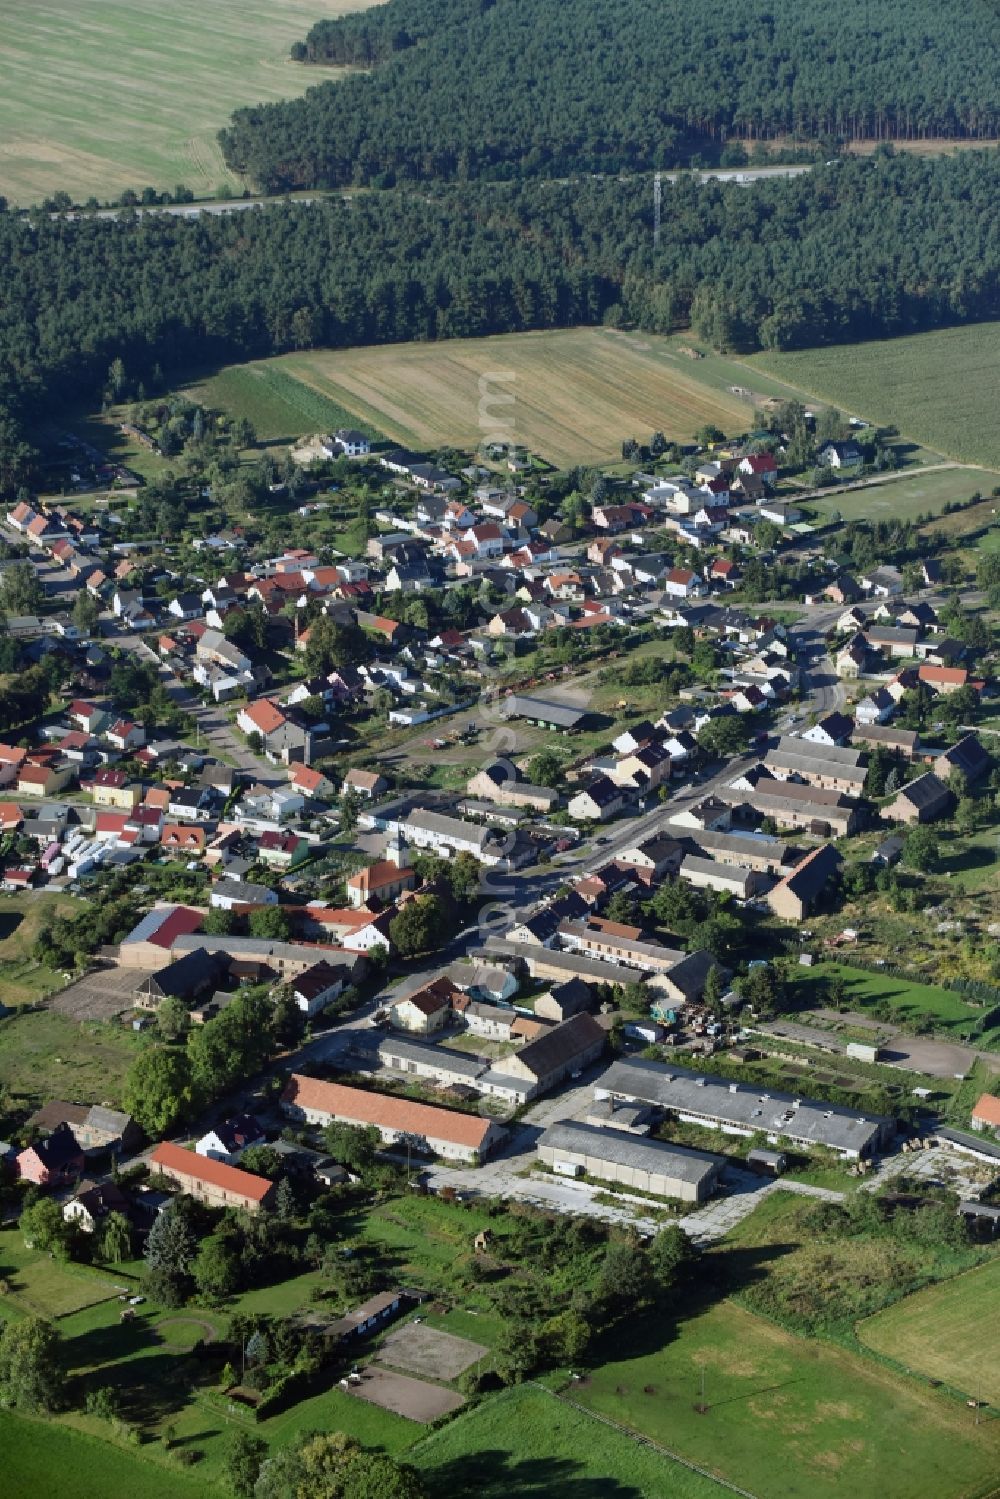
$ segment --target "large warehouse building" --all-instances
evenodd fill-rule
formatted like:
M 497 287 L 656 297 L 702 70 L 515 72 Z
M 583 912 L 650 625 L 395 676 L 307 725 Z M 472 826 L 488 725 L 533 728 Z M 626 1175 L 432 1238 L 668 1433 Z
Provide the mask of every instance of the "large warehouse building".
M 859 1159 L 877 1152 L 893 1138 L 894 1124 L 890 1118 L 874 1114 L 865 1115 L 844 1106 L 825 1103 L 773 1090 L 763 1091 L 759 1085 L 732 1082 L 721 1077 L 698 1074 L 641 1061 L 615 1061 L 595 1084 L 595 1100 L 622 1100 L 629 1103 L 640 1102 L 677 1115 L 681 1120 L 719 1129 L 727 1133 L 749 1137 L 756 1133 L 765 1134 L 772 1143 L 785 1138 L 806 1147 L 824 1146 L 849 1159 Z
M 724 1157 L 634 1136 L 614 1129 L 606 1129 L 572 1121 L 552 1125 L 540 1138 L 537 1147 L 539 1159 L 560 1175 L 585 1175 L 660 1196 L 695 1203 L 703 1201 L 713 1193 L 725 1163 Z

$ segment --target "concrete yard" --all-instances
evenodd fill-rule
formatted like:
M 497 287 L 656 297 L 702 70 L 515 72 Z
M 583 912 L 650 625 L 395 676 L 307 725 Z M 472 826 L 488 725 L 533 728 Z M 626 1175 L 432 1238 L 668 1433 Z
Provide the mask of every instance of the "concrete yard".
M 439 1380 L 452 1380 L 489 1352 L 488 1348 L 464 1338 L 428 1327 L 425 1323 L 409 1322 L 396 1329 L 385 1338 L 377 1358 L 377 1362 Z
M 350 1385 L 350 1394 L 416 1422 L 429 1423 L 460 1408 L 464 1403 L 463 1397 L 452 1390 L 379 1367 L 369 1366 L 363 1373 L 360 1383 Z

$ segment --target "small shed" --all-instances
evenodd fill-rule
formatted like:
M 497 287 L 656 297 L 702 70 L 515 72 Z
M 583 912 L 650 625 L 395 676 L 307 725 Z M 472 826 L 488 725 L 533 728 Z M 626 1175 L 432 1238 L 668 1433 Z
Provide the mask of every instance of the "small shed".
M 747 1159 L 747 1164 L 750 1169 L 759 1174 L 776 1177 L 781 1175 L 787 1168 L 787 1157 L 783 1152 L 764 1149 L 753 1149 L 748 1152 Z

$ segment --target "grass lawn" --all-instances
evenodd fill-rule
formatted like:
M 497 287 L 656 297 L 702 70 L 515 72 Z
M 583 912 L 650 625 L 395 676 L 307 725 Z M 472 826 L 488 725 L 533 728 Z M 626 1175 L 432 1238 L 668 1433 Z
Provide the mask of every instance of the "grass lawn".
M 0 1003 L 10 1006 L 33 1003 L 62 983 L 61 974 L 35 963 L 30 956 L 30 951 L 43 925 L 57 915 L 76 915 L 86 908 L 85 903 L 68 896 L 38 892 L 0 896 Z
M 0 1275 L 10 1284 L 10 1292 L 0 1300 L 0 1317 L 11 1311 L 23 1314 L 62 1318 L 100 1303 L 107 1303 L 117 1296 L 117 1284 L 112 1277 L 83 1266 L 65 1263 L 37 1250 L 27 1248 L 19 1231 L 9 1228 L 0 1234 Z
M 988 1313 L 1000 1305 L 1000 1258 L 943 1283 L 922 1290 L 858 1325 L 858 1336 L 862 1343 L 906 1366 L 996 1407 L 1000 1402 L 1000 1363 L 996 1356 L 996 1318 Z
M 940 872 L 950 876 L 966 890 L 974 892 L 985 891 L 996 894 L 1000 888 L 997 865 L 1000 858 L 1000 827 L 994 823 L 966 836 L 955 836 L 941 842 Z
M 808 1021 L 808 1010 L 818 1002 L 826 1003 L 821 981 L 839 978 L 844 982 L 847 1004 L 863 1012 L 882 1002 L 890 1006 L 892 1022 L 910 1026 L 923 1019 L 930 1019 L 936 1029 L 945 1032 L 963 1032 L 982 1015 L 981 1009 L 967 1003 L 956 993 L 932 984 L 915 983 L 888 975 L 876 974 L 844 964 L 825 963 L 792 975 L 793 1008 L 801 1006 L 804 1020 Z
M 91 1499 L 98 1493 L 105 1499 L 196 1499 L 206 1491 L 204 1478 L 148 1461 L 135 1452 L 118 1448 L 62 1423 L 34 1420 L 7 1410 L 0 1410 L 0 1449 L 2 1453 L 3 1491 L 7 1499 L 35 1499 L 58 1494 L 61 1499 Z
M 185 0 L 163 6 L 152 0 L 101 0 L 101 4 L 82 6 L 75 0 L 0 0 L 0 67 L 5 83 L 0 99 L 0 193 L 23 206 L 62 189 L 82 201 L 92 194 L 100 198 L 149 185 L 166 190 L 183 183 L 203 197 L 240 183 L 225 167 L 215 135 L 236 108 L 300 94 L 331 75 L 330 70 L 308 69 L 290 62 L 289 48 L 317 20 L 357 8 L 353 0 Z
M 78 1022 L 46 1009 L 25 1010 L 0 1021 L 0 1082 L 6 1085 L 15 1099 L 22 1099 L 34 1109 L 52 1098 L 106 1102 L 119 1107 L 128 1069 L 145 1040 L 125 1028 L 105 1022 Z
M 846 491 L 831 489 L 821 498 L 809 502 L 823 517 L 838 512 L 844 520 L 915 519 L 918 514 L 937 514 L 948 502 L 967 501 L 975 492 L 986 493 L 997 482 L 998 476 L 980 471 L 957 468 L 901 474 L 898 478 L 860 490 Z
M 290 441 L 305 434 L 330 431 L 342 426 L 359 426 L 359 419 L 350 410 L 299 379 L 273 360 L 228 367 L 187 390 L 191 398 L 234 417 L 245 417 L 252 423 L 259 440 L 265 443 Z M 377 428 L 360 423 L 372 440 L 378 440 L 382 435 Z
M 645 439 L 655 430 L 685 441 L 709 421 L 736 435 L 752 425 L 754 403 L 773 395 L 797 394 L 773 379 L 713 354 L 694 360 L 679 352 L 686 341 L 589 327 L 469 339 L 328 351 L 309 351 L 281 357 L 278 366 L 397 441 L 423 450 L 448 445 L 473 448 L 483 436 L 482 398 L 496 398 L 490 409 L 492 425 L 504 424 L 515 441 L 560 468 L 583 462 L 618 462 L 623 434 Z M 730 387 L 745 390 L 752 374 L 754 390 L 738 396 Z
M 596 1421 L 536 1386 L 517 1387 L 487 1400 L 421 1441 L 406 1457 L 420 1470 L 434 1498 L 450 1499 L 455 1494 L 477 1494 L 483 1499 L 506 1499 L 515 1494 L 559 1495 L 574 1499 L 702 1499 L 723 1499 L 720 1486 Z
M 1000 356 L 1000 323 L 982 323 L 892 339 L 817 349 L 754 355 L 746 364 L 751 368 L 796 385 L 813 397 L 886 425 L 895 425 L 903 435 L 950 457 L 994 469 L 1000 468 L 1000 441 L 995 420 Z M 982 486 L 973 482 L 971 487 L 992 488 L 991 476 L 984 474 Z
M 727 1301 L 671 1327 L 636 1329 L 633 1349 L 599 1368 L 575 1393 L 580 1402 L 666 1445 L 675 1452 L 768 1499 L 838 1499 L 845 1494 L 885 1499 L 958 1499 L 989 1492 L 1000 1457 L 1000 1424 L 990 1421 L 975 1429 L 964 1407 L 846 1349 L 795 1336 Z M 703 1376 L 707 1414 L 698 1413 Z

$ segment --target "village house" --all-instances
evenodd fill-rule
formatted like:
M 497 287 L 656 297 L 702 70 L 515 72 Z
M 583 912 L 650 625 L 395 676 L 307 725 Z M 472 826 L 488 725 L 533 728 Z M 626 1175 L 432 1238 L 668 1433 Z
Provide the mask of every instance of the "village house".
M 882 816 L 888 820 L 913 825 L 932 822 L 947 814 L 955 800 L 947 785 L 929 771 L 902 787 L 892 802 L 882 810 Z
M 237 1163 L 246 1149 L 266 1143 L 266 1135 L 259 1121 L 251 1115 L 244 1114 L 223 1121 L 212 1128 L 195 1143 L 195 1150 L 198 1155 L 233 1165 Z
M 800 921 L 807 916 L 829 882 L 837 872 L 842 862 L 841 856 L 831 844 L 824 844 L 812 851 L 769 892 L 767 897 L 771 910 L 782 919 Z
M 20 1151 L 16 1158 L 16 1171 L 19 1178 L 42 1188 L 63 1186 L 79 1178 L 85 1167 L 85 1154 L 69 1124 L 61 1123 L 51 1133 Z
M 623 788 L 615 784 L 608 776 L 600 774 L 588 786 L 570 798 L 566 806 L 570 817 L 577 821 L 603 822 L 613 817 L 624 808 L 625 800 Z
M 461 991 L 446 977 L 442 976 L 428 982 L 393 1004 L 390 1011 L 392 1026 L 417 1035 L 431 1035 L 446 1027 L 451 1022 L 455 1000 L 461 995 Z
M 161 1142 L 149 1157 L 151 1171 L 166 1177 L 173 1182 L 184 1192 L 211 1208 L 239 1208 L 254 1215 L 272 1204 L 275 1186 L 267 1179 L 185 1149 L 173 1143 Z
M 581 1012 L 547 1030 L 516 1052 L 501 1059 L 476 1082 L 479 1091 L 518 1106 L 552 1089 L 567 1077 L 576 1076 L 600 1056 L 606 1043 L 606 1034 L 591 1014 Z
M 289 989 L 295 1003 L 309 1018 L 318 1013 L 339 996 L 349 979 L 349 970 L 342 964 L 335 964 L 325 959 L 321 959 L 289 982 Z

